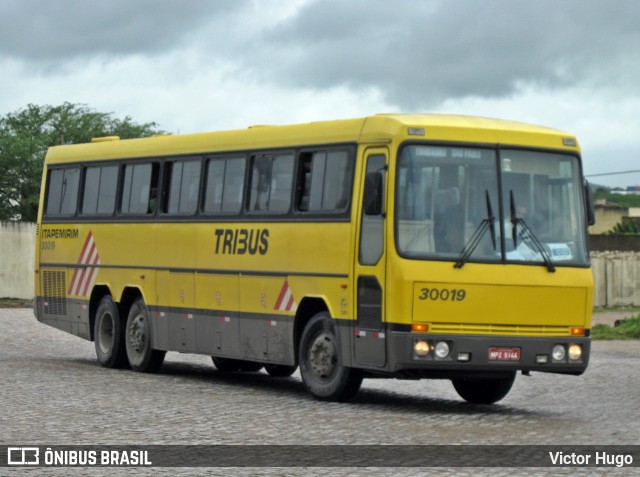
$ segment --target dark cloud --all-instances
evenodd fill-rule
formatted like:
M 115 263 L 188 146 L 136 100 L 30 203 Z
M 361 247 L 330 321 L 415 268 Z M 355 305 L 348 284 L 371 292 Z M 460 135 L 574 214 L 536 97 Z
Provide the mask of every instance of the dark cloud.
M 514 94 L 523 86 L 554 89 L 589 83 L 592 87 L 637 91 L 640 72 L 640 1 L 632 0 L 456 0 L 395 0 L 308 0 L 291 16 L 272 14 L 276 9 L 291 8 L 288 2 L 177 0 L 122 0 L 96 1 L 74 0 L 0 0 L 0 57 L 11 57 L 37 65 L 63 64 L 67 60 L 94 56 L 158 55 L 181 48 L 185 54 L 194 53 L 196 67 L 231 64 L 238 81 L 268 83 L 280 87 L 328 90 L 345 85 L 352 90 L 378 89 L 389 104 L 405 110 L 428 109 L 448 99 L 471 97 L 501 98 Z
M 263 55 L 270 60 L 261 66 L 275 81 L 322 89 L 344 84 L 353 88 L 379 88 L 389 101 L 403 107 L 432 105 L 448 98 L 469 96 L 502 97 L 512 94 L 524 83 L 547 88 L 562 88 L 588 81 L 636 85 L 636 77 L 640 72 L 640 26 L 640 1 L 564 0 L 515 1 L 511 0 L 423 1 L 388 2 L 365 0 L 321 0 L 306 5 L 286 23 L 265 33 Z
M 184 42 L 193 31 L 197 31 L 202 25 L 243 6 L 245 2 L 237 0 L 230 2 L 215 2 L 203 0 L 180 1 L 176 0 L 109 0 L 97 1 L 75 0 L 15 0 L 0 2 L 0 55 L 30 61 L 57 61 L 98 54 L 119 55 L 158 53 L 172 49 Z

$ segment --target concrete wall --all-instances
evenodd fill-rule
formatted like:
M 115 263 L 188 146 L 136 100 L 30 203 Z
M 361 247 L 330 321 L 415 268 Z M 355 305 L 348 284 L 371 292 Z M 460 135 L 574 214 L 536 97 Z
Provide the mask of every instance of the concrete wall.
M 640 235 L 589 235 L 589 247 L 592 253 L 597 252 L 611 251 L 640 252 Z
M 591 257 L 594 276 L 595 290 L 594 305 L 603 307 L 622 306 L 640 306 L 640 253 L 632 252 L 593 252 Z
M 34 279 L 34 254 L 36 227 L 34 223 L 14 222 L 0 222 L 0 297 L 21 298 L 32 298 L 34 293 L 33 287 Z
M 33 298 L 34 255 L 35 241 L 35 225 L 28 223 L 0 222 L 0 297 L 23 298 Z M 592 262 L 595 285 L 595 306 L 640 306 L 640 252 L 597 252 L 592 252 Z
M 600 206 L 596 205 L 595 214 L 596 221 L 595 225 L 589 227 L 589 234 L 600 234 L 605 233 L 613 229 L 617 223 L 621 222 L 624 217 L 629 215 L 628 210 L 630 209 L 614 206 Z

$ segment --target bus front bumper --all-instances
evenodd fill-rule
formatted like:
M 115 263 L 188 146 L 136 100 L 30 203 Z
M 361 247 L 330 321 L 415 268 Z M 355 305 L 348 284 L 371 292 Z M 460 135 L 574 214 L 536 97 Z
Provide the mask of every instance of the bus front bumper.
M 537 337 L 442 334 L 413 333 L 392 331 L 389 335 L 387 369 L 392 373 L 404 374 L 410 377 L 455 377 L 470 372 L 474 374 L 480 372 L 495 373 L 519 371 L 531 371 L 579 375 L 584 372 L 588 364 L 590 349 L 590 337 Z

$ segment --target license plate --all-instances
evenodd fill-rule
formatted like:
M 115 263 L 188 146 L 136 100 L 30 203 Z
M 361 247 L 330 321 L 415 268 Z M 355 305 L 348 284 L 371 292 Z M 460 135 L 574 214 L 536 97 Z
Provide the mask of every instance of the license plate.
M 494 361 L 520 361 L 520 348 L 506 348 L 490 347 L 489 350 L 489 360 Z

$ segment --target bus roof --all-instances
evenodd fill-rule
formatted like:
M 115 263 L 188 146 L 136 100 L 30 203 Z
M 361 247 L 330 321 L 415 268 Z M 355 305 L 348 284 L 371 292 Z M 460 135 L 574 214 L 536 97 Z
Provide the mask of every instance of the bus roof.
M 178 135 L 159 135 L 146 138 L 122 140 L 112 137 L 107 141 L 100 141 L 84 144 L 56 146 L 49 149 L 47 163 L 153 156 L 170 156 L 190 154 L 308 146 L 332 143 L 377 143 L 382 144 L 407 140 L 465 142 L 470 143 L 512 145 L 559 149 L 577 150 L 577 142 L 573 135 L 554 129 L 519 122 L 472 116 L 436 114 L 380 114 L 361 118 L 316 122 L 279 126 L 253 126 L 246 129 Z

